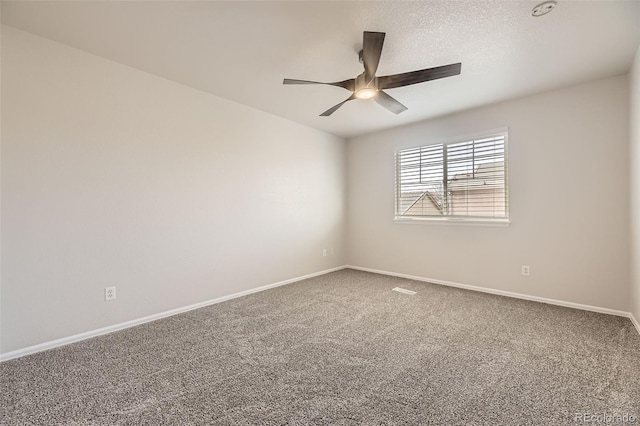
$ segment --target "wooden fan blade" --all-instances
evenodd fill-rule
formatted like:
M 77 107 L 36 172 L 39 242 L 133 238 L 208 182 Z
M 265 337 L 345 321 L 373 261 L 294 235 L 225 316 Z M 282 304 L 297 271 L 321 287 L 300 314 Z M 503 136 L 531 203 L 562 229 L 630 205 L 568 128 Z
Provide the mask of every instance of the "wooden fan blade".
M 352 94 L 349 98 L 342 102 L 334 106 L 321 114 L 319 115 L 322 116 L 329 116 L 335 112 L 337 110 L 344 104 L 349 101 L 355 99 L 355 94 Z
M 384 76 L 378 78 L 378 85 L 379 89 L 388 89 L 411 85 L 442 78 L 458 75 L 461 73 L 461 63 L 457 63 L 448 65 L 399 74 Z
M 397 114 L 401 113 L 407 110 L 408 108 L 392 97 L 383 91 L 379 90 L 377 94 L 374 99 L 382 106 L 394 113 Z
M 367 83 L 373 80 L 378 67 L 382 51 L 385 35 L 383 32 L 369 32 L 365 31 L 363 35 L 363 49 L 362 56 L 366 79 Z
M 330 85 L 334 86 L 341 87 L 350 91 L 355 90 L 355 79 L 349 79 L 344 81 L 338 82 L 321 82 L 304 80 L 290 79 L 285 78 L 283 81 L 283 85 L 290 85 L 294 84 L 298 85 L 303 84 L 313 84 Z

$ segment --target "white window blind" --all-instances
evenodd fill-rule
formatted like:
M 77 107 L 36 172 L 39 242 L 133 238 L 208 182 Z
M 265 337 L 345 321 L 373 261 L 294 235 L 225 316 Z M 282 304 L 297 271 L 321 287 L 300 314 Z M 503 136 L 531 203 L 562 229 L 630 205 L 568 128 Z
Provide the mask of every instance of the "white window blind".
M 506 132 L 475 139 L 443 144 L 436 144 L 402 150 L 396 153 L 396 218 L 441 218 L 503 220 L 508 219 L 507 165 L 506 148 Z

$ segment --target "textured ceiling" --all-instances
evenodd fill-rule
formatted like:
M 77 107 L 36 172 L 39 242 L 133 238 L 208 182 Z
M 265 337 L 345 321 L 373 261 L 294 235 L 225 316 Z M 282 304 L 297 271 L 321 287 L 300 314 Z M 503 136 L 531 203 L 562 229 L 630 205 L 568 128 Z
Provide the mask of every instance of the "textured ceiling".
M 172 1 L 2 2 L 2 22 L 6 24 L 234 101 L 328 132 L 348 137 L 502 100 L 606 76 L 621 74 L 628 70 L 640 40 L 640 1 L 564 1 L 560 0 L 555 10 L 547 16 L 532 19 L 529 12 L 538 1 L 314 2 L 194 2 Z M 354 77 L 363 71 L 357 59 L 364 30 L 387 32 L 378 75 L 392 74 L 458 62 L 463 63 L 461 76 L 390 90 L 391 94 L 410 109 L 396 116 L 370 100 L 356 100 L 346 104 L 331 117 L 317 117 L 320 113 L 349 96 L 347 90 L 329 86 L 282 86 L 283 77 L 324 81 L 336 81 Z

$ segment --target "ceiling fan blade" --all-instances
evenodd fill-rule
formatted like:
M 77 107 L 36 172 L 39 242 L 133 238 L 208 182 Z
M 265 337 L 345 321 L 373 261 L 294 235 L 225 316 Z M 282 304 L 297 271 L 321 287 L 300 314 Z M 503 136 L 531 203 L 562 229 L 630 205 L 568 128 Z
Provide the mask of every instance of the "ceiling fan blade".
M 393 75 L 378 77 L 378 85 L 379 89 L 388 89 L 411 85 L 442 78 L 458 75 L 461 73 L 461 63 L 447 65 L 421 70 Z
M 363 49 L 362 56 L 367 83 L 373 80 L 378 67 L 382 51 L 385 35 L 383 32 L 369 32 L 365 31 L 363 37 Z
M 319 115 L 322 116 L 329 116 L 335 112 L 337 110 L 344 104 L 349 101 L 355 99 L 355 94 L 352 94 L 349 98 L 342 102 L 334 106 L 321 114 Z
M 401 113 L 407 110 L 408 108 L 392 97 L 380 89 L 374 99 L 382 106 L 394 113 L 397 114 Z
M 355 90 L 355 79 L 349 79 L 344 81 L 338 82 L 328 82 L 330 83 L 304 80 L 290 79 L 285 78 L 282 83 L 286 85 L 295 84 L 315 84 L 330 85 L 344 88 L 351 91 Z

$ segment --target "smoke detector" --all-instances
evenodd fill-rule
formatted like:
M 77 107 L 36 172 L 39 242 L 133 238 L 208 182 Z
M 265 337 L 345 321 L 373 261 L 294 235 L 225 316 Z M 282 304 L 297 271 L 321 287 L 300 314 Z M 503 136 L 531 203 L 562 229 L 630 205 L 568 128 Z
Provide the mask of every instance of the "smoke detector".
M 544 2 L 539 4 L 533 8 L 531 12 L 531 16 L 535 17 L 539 17 L 547 14 L 553 10 L 556 7 L 557 3 L 556 1 L 546 1 Z

